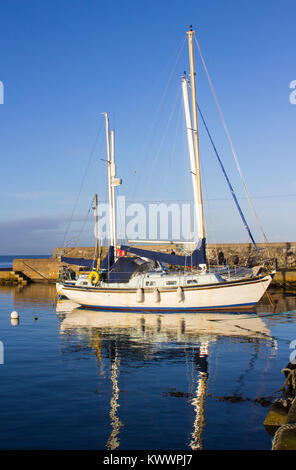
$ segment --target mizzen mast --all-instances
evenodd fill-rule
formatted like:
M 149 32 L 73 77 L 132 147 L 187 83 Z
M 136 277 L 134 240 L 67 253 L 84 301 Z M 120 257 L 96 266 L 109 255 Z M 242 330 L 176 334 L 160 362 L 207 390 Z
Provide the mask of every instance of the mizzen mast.
M 115 153 L 115 131 L 111 129 L 110 134 L 110 148 L 111 152 L 110 159 L 110 165 L 111 183 L 112 205 L 112 213 L 113 241 L 112 245 L 113 244 L 115 252 L 115 258 L 116 256 L 117 239 L 116 220 L 116 197 L 115 193 L 116 179 Z M 120 184 L 122 183 L 117 183 Z
M 106 129 L 107 162 L 108 187 L 109 209 L 109 216 L 110 238 L 110 245 L 114 247 L 115 257 L 116 258 L 117 239 L 116 220 L 116 199 L 115 188 L 122 184 L 122 180 L 116 177 L 115 152 L 115 142 L 114 144 L 115 136 L 115 131 L 113 130 L 109 131 L 109 121 L 107 113 L 103 113 L 105 117 Z

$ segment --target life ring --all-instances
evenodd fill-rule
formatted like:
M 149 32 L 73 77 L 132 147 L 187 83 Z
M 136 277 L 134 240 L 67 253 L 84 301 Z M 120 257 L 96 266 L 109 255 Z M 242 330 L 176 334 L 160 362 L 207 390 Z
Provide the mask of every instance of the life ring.
M 98 284 L 99 280 L 99 273 L 96 271 L 92 271 L 89 275 L 89 282 L 92 284 L 96 284 L 94 285 Z

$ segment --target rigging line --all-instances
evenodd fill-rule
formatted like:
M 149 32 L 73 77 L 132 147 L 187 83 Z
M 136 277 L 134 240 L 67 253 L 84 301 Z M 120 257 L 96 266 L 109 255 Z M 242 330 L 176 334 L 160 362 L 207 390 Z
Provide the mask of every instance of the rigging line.
M 82 227 L 79 233 L 78 234 L 76 244 L 76 248 L 78 247 L 78 243 L 80 243 L 80 240 L 83 233 L 85 229 L 86 224 L 89 220 L 89 215 L 93 207 L 92 208 L 94 201 L 94 196 L 93 198 L 84 220 L 83 223 Z
M 101 133 L 102 131 L 102 127 L 100 127 L 98 131 L 91 151 L 89 156 L 88 163 L 83 176 L 82 179 L 80 186 L 70 218 L 64 236 L 62 247 L 64 247 L 66 240 L 73 218 L 75 211 L 77 207 L 78 201 L 83 187 L 87 173 L 98 141 Z
M 171 109 L 171 111 L 165 130 L 157 151 L 152 162 L 151 161 L 150 169 L 150 173 L 147 179 L 146 180 L 146 184 L 143 191 L 145 193 L 151 182 L 155 166 L 159 158 L 161 150 L 165 140 L 167 137 L 167 133 L 173 117 L 177 104 L 181 97 L 181 90 L 178 90 L 175 101 Z
M 197 39 L 196 35 L 194 35 L 195 39 L 203 65 L 209 84 L 218 112 L 219 113 L 223 128 L 230 146 L 235 162 L 243 184 L 246 195 L 247 195 L 248 201 L 257 221 L 259 227 L 266 243 L 268 243 L 268 240 L 262 226 L 257 214 L 251 198 L 248 191 L 238 160 L 231 137 L 230 136 L 226 123 L 215 92 L 212 81 L 209 74 L 205 61 L 203 57 L 199 43 Z
M 253 199 L 272 199 L 276 198 L 277 199 L 279 198 L 296 197 L 296 193 L 295 195 L 277 195 L 257 196 L 253 196 Z M 227 197 L 223 198 L 209 198 L 209 201 L 227 201 L 232 200 L 231 198 Z M 179 200 L 173 199 L 167 199 L 167 201 L 190 202 L 188 201 L 192 200 L 189 198 L 187 199 L 177 199 Z M 142 199 L 138 201 L 145 202 L 160 202 L 162 201 L 154 200 L 142 200 Z M 238 200 L 245 200 L 248 198 L 244 197 L 238 197 Z M 126 201 L 133 201 L 133 199 L 131 198 L 126 198 Z M 185 170 L 187 169 L 186 167 Z
M 202 177 L 205 182 L 204 186 L 205 192 L 205 202 L 208 216 L 207 217 L 209 221 L 209 224 L 205 226 L 205 230 L 207 238 L 208 240 L 209 233 L 210 231 L 212 238 L 213 236 L 213 242 L 215 246 L 216 263 L 217 265 L 219 264 L 218 259 L 218 255 L 217 240 L 215 231 L 214 226 L 213 218 L 212 214 L 212 210 L 209 197 L 208 196 L 208 192 L 207 187 L 208 187 L 206 179 L 206 173 L 204 167 L 202 159 L 201 162 L 201 173 Z M 210 258 L 209 260 L 209 266 L 210 264 Z
M 149 136 L 147 136 L 146 141 L 142 146 L 142 151 L 141 149 L 140 154 L 147 154 L 147 148 L 149 147 L 149 143 L 153 140 L 153 136 L 155 132 L 155 129 L 160 118 L 160 112 L 164 105 L 164 102 L 174 75 L 184 47 L 186 39 L 186 34 L 181 42 L 181 46 L 179 46 L 179 50 L 177 49 L 176 59 L 169 77 L 166 84 L 165 88 L 154 115 L 154 120 L 150 128 L 149 133 L 151 133 L 151 137 L 148 139 Z M 134 198 L 135 194 L 138 189 L 139 181 L 137 181 L 132 194 L 132 198 Z M 143 165 L 139 159 L 135 172 L 138 172 L 139 167 Z
M 178 133 L 178 129 L 180 129 L 180 122 L 182 115 L 182 108 L 180 105 L 179 110 L 179 114 L 176 121 L 176 128 L 174 132 L 174 137 L 172 140 L 171 150 L 169 152 L 169 157 L 168 166 L 169 168 L 173 167 L 173 157 L 175 156 L 176 152 L 176 144 Z M 162 184 L 162 189 L 165 194 L 165 191 L 167 187 L 169 173 L 169 169 L 167 171 Z
M 186 231 L 186 238 L 188 241 L 192 239 L 192 241 L 197 242 L 196 237 L 197 230 L 196 229 L 196 224 L 197 222 L 195 216 L 195 212 L 193 209 L 193 216 L 191 209 L 192 203 L 194 207 L 192 192 L 192 179 L 190 170 L 188 168 L 188 143 L 186 137 L 186 132 L 182 132 L 182 148 L 185 182 L 186 200 L 181 202 L 189 203 L 189 214 L 187 226 Z M 182 116 L 182 129 L 186 131 L 185 113 L 183 111 Z M 184 237 L 183 226 L 182 231 Z M 183 213 L 182 215 L 182 221 L 183 219 Z
M 201 177 L 203 180 L 205 184 L 204 183 L 203 188 L 205 193 L 205 197 L 204 210 L 209 207 L 208 204 L 208 194 L 206 181 L 204 168 L 203 163 L 204 162 L 200 161 L 200 167 Z M 203 218 L 206 220 L 204 220 L 205 236 L 207 240 L 209 234 L 208 227 L 206 219 L 206 217 Z
M 197 103 L 198 110 L 200 114 L 202 121 L 204 125 L 209 138 L 220 165 L 229 187 L 231 193 L 238 210 L 241 218 L 246 229 L 252 241 L 257 252 L 259 254 L 259 250 L 253 237 L 249 227 L 244 216 L 237 199 L 232 186 L 223 165 L 211 136 L 211 135 L 207 126 L 200 108 L 198 104 Z

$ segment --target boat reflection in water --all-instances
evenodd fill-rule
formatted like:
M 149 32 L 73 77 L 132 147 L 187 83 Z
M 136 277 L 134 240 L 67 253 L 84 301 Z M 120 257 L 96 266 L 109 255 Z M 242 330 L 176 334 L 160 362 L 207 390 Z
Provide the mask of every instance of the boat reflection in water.
M 110 329 L 114 330 L 114 333 L 120 334 L 121 330 L 130 335 L 133 339 L 138 338 L 140 341 L 144 336 L 146 340 L 151 340 L 152 342 L 189 341 L 200 341 L 201 339 L 214 340 L 213 335 L 217 335 L 262 338 L 269 338 L 269 331 L 264 322 L 255 312 L 236 314 L 230 313 L 199 313 L 195 314 L 189 313 L 170 314 L 109 312 L 88 310 L 80 308 L 75 308 L 75 304 L 70 301 L 63 301 L 61 312 L 68 313 L 62 323 L 61 328 L 62 332 L 70 328 L 89 328 Z
M 119 435 L 123 424 L 118 417 L 119 397 L 119 383 L 120 359 L 128 360 L 132 357 L 130 350 L 127 358 L 118 347 L 121 341 L 127 342 L 130 349 L 144 350 L 144 361 L 156 355 L 165 357 L 173 346 L 173 353 L 178 354 L 178 348 L 187 349 L 192 355 L 191 361 L 197 368 L 192 375 L 192 379 L 190 399 L 194 410 L 194 421 L 192 425 L 191 438 L 187 445 L 192 449 L 203 449 L 202 434 L 205 423 L 204 412 L 204 406 L 208 376 L 208 365 L 209 345 L 217 340 L 220 336 L 237 337 L 240 341 L 255 342 L 268 341 L 273 347 L 274 341 L 266 324 L 255 312 L 236 314 L 232 313 L 172 314 L 159 314 L 110 312 L 87 310 L 75 307 L 74 303 L 68 300 L 64 300 L 57 303 L 57 313 L 63 313 L 60 329 L 61 335 L 73 334 L 73 330 L 81 339 L 88 335 L 88 343 L 97 356 L 98 362 L 102 361 L 102 339 L 113 340 L 113 347 L 109 348 L 112 352 L 110 359 L 112 390 L 109 417 L 112 431 L 107 442 L 107 448 L 111 450 L 118 449 L 120 445 Z

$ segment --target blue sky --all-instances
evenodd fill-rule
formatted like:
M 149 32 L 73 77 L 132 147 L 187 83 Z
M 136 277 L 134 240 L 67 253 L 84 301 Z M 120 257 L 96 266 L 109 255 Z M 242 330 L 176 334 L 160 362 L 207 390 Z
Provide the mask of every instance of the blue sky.
M 296 188 L 295 140 L 296 106 L 289 102 L 289 83 L 296 78 L 295 55 L 295 1 L 214 0 L 181 2 L 172 0 L 133 1 L 18 1 L 1 1 L 0 28 L 0 79 L 4 85 L 4 104 L 0 106 L 1 203 L 0 210 L 0 254 L 45 254 L 62 245 L 67 231 L 67 240 L 84 229 L 80 242 L 85 246 L 93 243 L 92 218 L 86 219 L 93 194 L 97 191 L 100 199 L 106 199 L 106 167 L 101 158 L 105 158 L 104 121 L 100 113 L 107 110 L 116 133 L 116 154 L 118 174 L 125 182 L 118 193 L 133 201 L 189 200 L 192 196 L 190 187 L 189 160 L 184 151 L 184 130 L 179 76 L 188 68 L 186 31 L 191 23 L 196 32 L 246 180 L 247 186 L 269 241 L 295 241 L 295 215 Z M 207 227 L 215 225 L 215 232 L 208 231 L 208 241 L 229 242 L 248 241 L 204 132 L 201 126 L 201 153 L 205 190 Z M 257 241 L 263 241 L 247 202 L 200 63 L 196 56 L 199 103 Z

